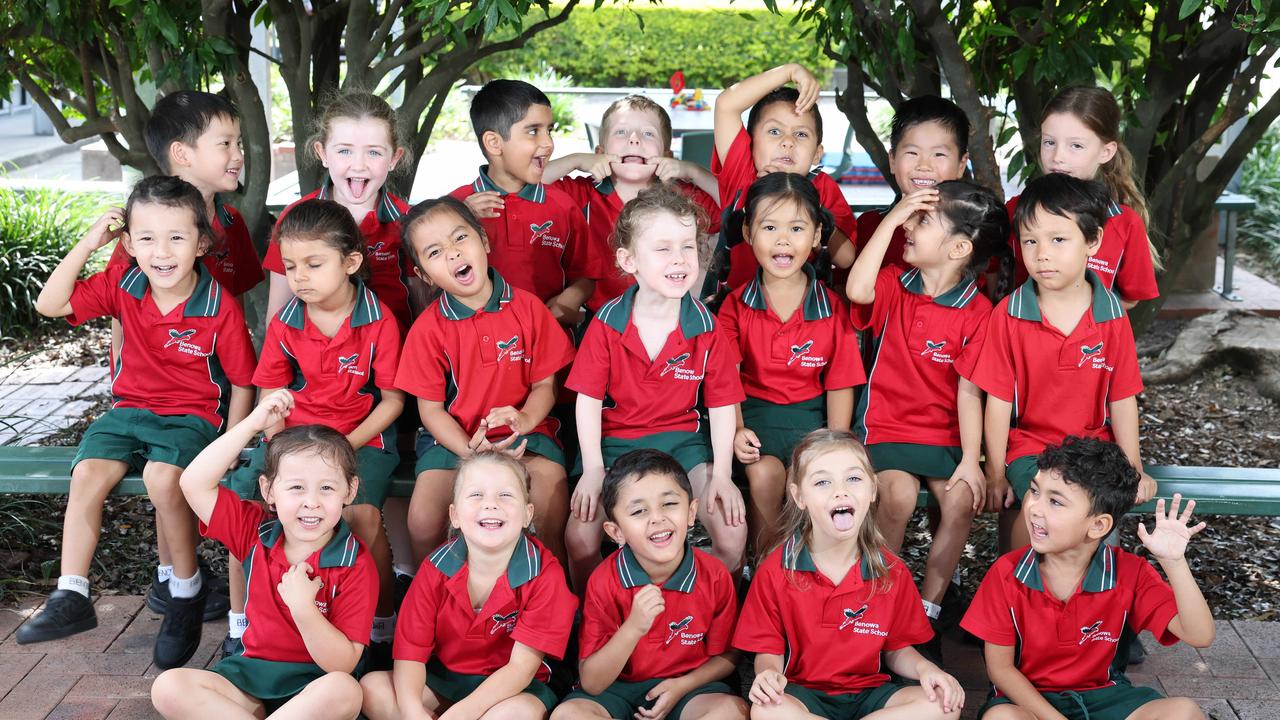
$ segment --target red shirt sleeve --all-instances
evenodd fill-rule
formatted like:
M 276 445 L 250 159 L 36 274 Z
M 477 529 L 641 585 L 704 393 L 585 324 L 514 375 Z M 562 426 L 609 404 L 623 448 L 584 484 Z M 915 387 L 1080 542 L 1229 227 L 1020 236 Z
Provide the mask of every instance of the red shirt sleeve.
M 238 297 L 253 288 L 265 278 L 262 264 L 252 243 L 247 225 L 235 207 L 227 207 L 232 219 L 231 225 L 223 230 L 223 237 L 234 271 L 235 286 L 226 288 Z
M 896 305 L 900 300 L 900 295 L 903 291 L 899 277 L 903 271 L 895 265 L 889 265 L 880 269 L 876 277 L 874 292 L 876 296 L 871 304 L 850 303 L 852 325 L 859 330 L 871 330 L 873 335 L 878 336 L 882 334 L 888 318 Z
M 576 206 L 581 209 L 586 207 L 592 198 L 595 186 L 594 182 L 589 176 L 580 176 L 570 177 L 566 176 L 552 183 L 549 187 L 562 191 L 571 198 Z
M 739 620 L 733 638 L 733 646 L 746 652 L 783 655 L 786 648 L 785 632 L 781 623 L 783 595 L 787 581 L 780 565 L 780 549 L 774 552 L 752 582 L 739 616 Z
M 978 351 L 976 364 L 972 361 L 956 366 L 957 372 L 964 376 L 988 394 L 1008 402 L 1014 402 L 1015 368 L 1010 336 L 1013 322 L 1019 322 L 1007 314 L 1007 297 L 991 312 L 982 346 Z
M 548 551 L 539 546 L 539 551 L 543 553 L 544 566 L 540 574 L 529 583 L 515 627 L 511 633 L 512 639 L 556 659 L 562 658 L 566 648 L 578 603 L 576 598 L 567 586 L 563 571 Z
M 692 183 L 680 181 L 677 185 L 682 191 L 700 205 L 707 214 L 709 223 L 707 232 L 714 235 L 719 233 L 721 221 L 721 208 L 716 199 Z
M 398 612 L 393 647 L 393 659 L 427 663 L 434 651 L 437 615 L 439 610 L 439 600 L 446 591 L 443 585 L 443 575 L 428 562 L 423 564 L 414 578 Z
M 1144 387 L 1141 377 L 1132 329 L 1127 314 L 1123 317 L 1108 324 L 1116 329 L 1111 333 L 1118 351 L 1115 355 L 1110 356 L 1114 369 L 1108 391 L 1107 402 L 1113 402 L 1131 397 L 1141 392 Z
M 247 387 L 252 386 L 256 363 L 256 355 L 241 308 L 228 294 L 221 310 L 221 325 L 218 335 L 216 352 L 223 371 L 231 384 L 235 386 Z
M 357 554 L 355 563 L 342 574 L 329 606 L 328 621 L 351 641 L 367 646 L 370 641 L 370 634 L 379 592 L 379 579 L 372 557 L 367 548 L 361 546 Z
M 617 582 L 614 578 L 614 557 L 610 556 L 609 560 L 600 564 L 593 572 L 589 580 L 584 600 L 579 639 L 580 659 L 586 659 L 601 649 L 613 636 L 625 621 L 625 611 L 619 612 L 618 604 L 613 601 L 613 590 Z
M 258 528 L 265 516 L 265 512 L 258 504 L 242 500 L 226 486 L 219 486 L 217 499 L 208 524 L 198 523 L 201 535 L 221 542 L 232 556 L 238 558 L 245 558 L 258 541 Z
M 901 559 L 891 558 L 894 566 L 890 572 L 895 605 L 893 622 L 883 647 L 885 651 L 892 651 L 925 642 L 933 636 L 933 630 L 924 611 L 920 595 L 909 571 L 907 571 Z
M 959 355 L 954 362 L 954 366 L 958 374 L 967 379 L 972 375 L 976 368 L 979 356 L 985 341 L 991 313 L 990 303 L 984 303 L 982 312 L 974 311 L 966 314 L 965 343 Z M 977 296 L 970 303 L 978 303 L 980 298 L 985 300 L 985 296 Z
M 998 560 L 988 571 L 978 588 L 968 609 L 961 622 L 963 628 L 984 641 L 1003 646 L 1013 646 L 1017 640 L 1016 628 L 1012 626 L 1010 611 L 1011 603 L 1005 594 L 1004 586 L 1008 571 L 1007 563 L 1002 560 Z
M 742 127 L 732 143 L 726 157 L 722 160 L 714 150 L 710 170 L 718 179 L 721 208 L 730 207 L 739 191 L 745 191 L 757 177 L 752 154 L 752 143 L 751 138 L 745 127 Z
M 737 358 L 736 362 L 741 363 L 743 354 L 741 343 L 740 313 L 742 312 L 742 305 L 738 297 L 739 292 L 735 291 L 728 296 L 722 304 L 717 317 L 716 329 L 720 332 L 727 346 L 735 351 Z
M 852 239 L 856 237 L 856 221 L 849 203 L 845 199 L 838 185 L 832 177 L 824 172 L 820 172 L 813 180 L 815 187 L 819 190 L 820 200 L 825 208 L 832 213 L 836 229 L 848 238 Z
M 833 331 L 835 335 L 834 350 L 823 379 L 823 388 L 828 391 L 843 389 L 865 384 L 867 379 L 859 350 L 857 338 L 852 325 L 845 314 L 837 311 L 831 318 Z M 832 291 L 828 290 L 829 302 L 833 308 L 841 308 L 841 303 Z
M 420 317 L 410 330 L 406 339 L 395 378 L 395 386 L 416 397 L 431 401 L 443 402 L 446 398 L 446 367 L 441 358 L 441 352 L 432 328 L 426 317 Z M 423 314 L 439 312 L 438 300 L 431 304 Z
M 577 355 L 565 384 L 568 389 L 595 399 L 603 400 L 608 390 L 608 381 L 611 362 L 611 344 L 609 336 L 615 332 L 600 320 L 596 319 L 591 322 L 577 351 Z
M 741 376 L 738 370 L 738 354 L 736 346 L 730 344 L 717 328 L 712 330 L 714 336 L 709 351 L 702 388 L 704 404 L 708 408 L 722 407 L 742 402 L 746 397 L 741 382 Z
M 1160 296 L 1149 246 L 1146 228 L 1138 213 L 1125 205 L 1121 214 L 1107 223 L 1106 230 L 1116 229 L 1123 235 L 1124 247 L 1122 259 L 1117 268 L 1114 284 L 1114 291 L 1123 299 L 1130 302 L 1151 299 Z
M 706 637 L 706 652 L 709 657 L 720 655 L 730 649 L 737 618 L 737 597 L 731 577 L 718 561 L 714 566 L 717 571 L 713 574 L 715 607 L 713 618 Z M 696 552 L 690 548 L 689 552 Z
M 121 290 L 118 286 L 120 279 L 130 266 L 111 268 L 95 274 L 85 279 L 76 281 L 69 302 L 73 312 L 65 318 L 71 325 L 76 326 L 93 319 L 106 316 L 118 317 L 119 311 L 118 301 Z
M 383 304 L 381 310 L 384 319 L 379 322 L 378 343 L 378 349 L 374 359 L 373 368 L 377 387 L 385 389 L 395 389 L 401 349 L 401 338 L 399 326 L 390 310 Z
M 274 316 L 268 325 L 260 356 L 252 380 L 254 385 L 261 388 L 276 388 L 285 387 L 293 381 L 294 373 L 291 365 L 286 358 L 282 347 L 285 324 Z
M 1149 562 L 1140 557 L 1134 556 L 1133 560 L 1136 568 L 1135 588 L 1132 611 L 1129 616 L 1128 625 L 1136 632 L 1148 629 L 1162 645 L 1170 646 L 1178 642 L 1179 638 L 1168 629 L 1169 623 L 1178 613 L 1177 605 L 1172 589 Z
M 532 361 L 529 378 L 536 382 L 553 375 L 574 361 L 574 349 L 565 329 L 561 328 L 545 305 L 534 300 L 529 303 L 532 312 L 536 331 L 532 344 Z

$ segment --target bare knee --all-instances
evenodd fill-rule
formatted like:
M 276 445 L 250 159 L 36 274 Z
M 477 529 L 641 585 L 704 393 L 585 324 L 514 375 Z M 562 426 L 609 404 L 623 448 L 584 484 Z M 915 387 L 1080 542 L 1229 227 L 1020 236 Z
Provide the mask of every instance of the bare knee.
M 69 491 L 68 504 L 90 504 L 101 507 L 102 502 L 123 477 L 126 471 L 124 463 L 103 460 L 89 459 L 76 464 L 72 471 Z
M 1035 720 L 1035 717 L 1030 713 L 1012 704 L 994 706 L 983 715 L 984 720 Z
M 153 682 L 151 688 L 151 699 L 156 710 L 167 717 L 179 711 L 188 706 L 190 694 L 196 683 L 196 673 L 201 672 L 186 668 L 176 668 L 163 671 Z
M 376 506 L 369 504 L 351 505 L 344 509 L 343 515 L 353 531 L 367 546 L 378 536 L 382 529 L 381 513 Z
M 521 693 L 499 703 L 482 715 L 483 720 L 529 720 L 533 718 L 546 718 L 547 710 L 540 700 L 528 693 Z
M 152 502 L 156 506 L 158 511 L 161 507 L 170 508 L 176 507 L 180 504 L 185 506 L 186 502 L 178 482 L 182 471 L 177 467 L 161 463 L 150 462 L 144 467 L 142 478 Z
M 360 712 L 363 696 L 361 685 L 348 673 L 334 671 L 327 674 L 311 682 L 304 692 L 319 701 L 318 706 L 333 710 L 334 715 L 353 717 Z
M 1129 720 L 1202 720 L 1206 716 L 1199 704 L 1189 698 L 1181 697 L 1172 697 L 1150 702 L 1140 708 L 1129 716 Z

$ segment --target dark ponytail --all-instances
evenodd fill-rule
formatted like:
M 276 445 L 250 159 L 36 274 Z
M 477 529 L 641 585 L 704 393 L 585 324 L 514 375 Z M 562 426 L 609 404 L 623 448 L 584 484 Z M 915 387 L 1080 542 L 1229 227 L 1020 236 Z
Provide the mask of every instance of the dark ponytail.
M 1006 209 L 994 192 L 985 187 L 963 180 L 941 182 L 937 187 L 940 197 L 938 212 L 950 227 L 950 233 L 968 238 L 974 248 L 965 269 L 966 275 L 972 277 L 984 271 L 990 264 L 993 257 L 997 259 L 998 271 L 994 297 L 999 298 L 1010 293 L 1014 269 L 1014 257 L 1009 242 L 1011 227 Z

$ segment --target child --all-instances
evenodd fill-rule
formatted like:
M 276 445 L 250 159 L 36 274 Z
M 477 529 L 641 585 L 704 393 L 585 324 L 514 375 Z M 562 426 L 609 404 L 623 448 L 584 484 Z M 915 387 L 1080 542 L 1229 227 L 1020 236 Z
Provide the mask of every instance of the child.
M 599 718 L 667 717 L 673 720 L 700 718 L 747 718 L 747 705 L 721 680 L 736 672 L 736 654 L 729 646 L 738 606 L 733 580 L 722 564 L 686 543 L 687 530 L 694 524 L 697 506 L 687 475 L 676 459 L 657 450 L 639 449 L 619 457 L 606 475 L 601 503 L 606 517 L 603 528 L 621 547 L 593 572 L 587 587 L 580 640 L 581 690 L 570 694 L 552 716 L 555 720 Z
M 345 506 L 352 502 L 360 490 L 356 455 L 348 439 L 339 432 L 323 425 L 292 425 L 273 436 L 257 483 L 271 514 L 258 503 L 241 499 L 219 483 L 225 469 L 256 434 L 281 426 L 296 408 L 295 399 L 286 389 L 269 394 L 248 417 L 202 451 L 182 475 L 182 491 L 200 519 L 202 532 L 226 545 L 231 556 L 245 559 L 248 629 L 243 638 L 244 652 L 223 659 L 211 670 L 181 668 L 164 671 L 152 685 L 152 703 L 165 718 L 260 717 L 269 712 L 292 717 L 349 718 L 358 712 L 361 700 L 360 686 L 351 675 L 367 644 L 377 596 L 377 572 L 367 551 L 342 519 Z
M 175 567 L 168 583 L 170 597 L 154 649 L 155 663 L 163 669 L 184 664 L 197 649 L 208 590 L 196 565 L 194 517 L 177 484 L 182 469 L 229 423 L 244 417 L 251 406 L 254 353 L 241 310 L 198 260 L 212 241 L 203 198 L 197 188 L 174 176 L 154 176 L 137 183 L 123 212 L 115 208 L 102 216 L 53 271 L 37 299 L 36 309 L 47 317 L 67 317 L 75 326 L 96 317 L 112 316 L 121 322 L 123 342 L 112 372 L 113 407 L 87 429 L 72 465 L 72 483 L 64 522 L 60 579 L 43 610 L 17 630 L 19 643 L 53 641 L 97 626 L 87 577 L 101 528 L 104 499 L 130 469 L 141 471 Z M 82 281 L 75 280 L 93 252 L 119 237 L 136 264 L 126 269 L 115 265 Z
M 822 205 L 832 214 L 835 227 L 828 244 L 831 256 L 846 259 L 845 267 L 852 263 L 852 255 L 843 248 L 855 234 L 854 216 L 837 183 L 820 169 L 810 172 L 823 159 L 822 120 L 817 104 L 821 86 L 805 67 L 789 63 L 755 75 L 724 90 L 716 99 L 714 123 L 715 151 L 710 169 L 718 178 L 721 206 L 727 210 L 741 210 L 747 188 L 761 175 L 779 171 L 807 175 L 818 190 Z M 739 245 L 731 249 L 728 287 L 734 290 L 752 279 L 757 268 L 751 248 Z M 750 113 L 745 128 L 740 117 L 749 109 Z M 782 87 L 789 82 L 796 83 L 796 88 Z
M 1126 311 L 1132 309 L 1138 302 L 1160 296 L 1155 274 L 1162 266 L 1159 253 L 1146 232 L 1148 217 L 1146 201 L 1134 175 L 1133 159 L 1120 137 L 1121 110 L 1113 95 L 1105 89 L 1094 87 L 1069 87 L 1058 94 L 1045 107 L 1041 124 L 1040 168 L 1043 173 L 1062 173 L 1084 180 L 1102 180 L 1110 191 L 1106 211 L 1105 233 L 1097 252 L 1089 258 L 1088 264 L 1107 288 L 1119 295 Z M 1014 216 L 1019 200 L 1016 196 L 1008 202 L 1009 215 Z M 1016 253 L 1018 247 L 1015 237 L 1010 236 Z M 1027 277 L 1019 273 L 1018 283 Z
M 336 201 L 315 199 L 298 202 L 279 222 L 276 240 L 293 297 L 270 322 L 253 380 L 265 399 L 273 390 L 288 387 L 293 393 L 294 409 L 282 427 L 321 423 L 342 433 L 355 451 L 360 485 L 355 501 L 342 512 L 354 533 L 369 550 L 381 581 L 372 642 L 391 643 L 394 591 L 391 552 L 383 527 L 380 509 L 389 489 L 391 474 L 399 463 L 393 422 L 404 406 L 404 393 L 394 387 L 400 349 L 400 335 L 394 315 L 364 283 L 366 276 L 364 238 L 350 213 Z M 231 485 L 243 499 L 254 499 L 269 443 L 258 445 L 248 465 L 232 474 Z M 245 618 L 234 618 L 232 638 L 243 635 Z M 243 614 L 244 598 L 233 584 L 236 611 Z M 243 576 L 232 572 L 232 582 L 243 588 Z M 275 425 L 266 430 L 268 439 L 283 428 Z
M 552 554 L 527 531 L 535 513 L 528 492 L 529 477 L 525 465 L 504 452 L 491 450 L 475 454 L 459 462 L 448 510 L 450 521 L 458 536 L 432 552 L 415 577 L 403 602 L 394 645 L 395 671 L 370 673 L 363 678 L 364 700 L 363 713 L 372 720 L 425 717 L 508 718 L 544 718 L 557 701 L 547 684 L 550 673 L 543 656 L 562 657 L 578 603 L 566 586 L 562 568 Z
M 1046 446 L 1072 434 L 1115 441 L 1142 475 L 1136 502 L 1143 503 L 1155 495 L 1156 483 L 1142 471 L 1139 447 L 1137 395 L 1142 388 L 1132 330 L 1119 300 L 1086 262 L 1101 249 L 1109 193 L 1103 184 L 1054 173 L 1029 182 L 1013 218 L 1023 261 L 1031 278 L 992 311 L 983 346 L 978 356 L 964 355 L 956 371 L 987 393 L 984 428 L 988 509 L 1002 509 L 1002 550 L 1027 544 L 1026 528 L 1010 507 L 1024 496 L 1036 471 L 1036 455 Z
M 910 573 L 901 560 L 885 548 L 870 511 L 877 492 L 876 478 L 864 448 L 848 431 L 819 429 L 806 436 L 796 447 L 788 480 L 788 500 L 777 536 L 780 543 L 760 565 L 742 610 L 732 645 L 755 655 L 755 680 L 751 688 L 752 718 L 911 718 L 915 720 L 959 718 L 965 695 L 958 682 L 912 648 L 932 635 Z M 919 678 L 920 687 L 896 684 L 882 670 L 887 669 L 904 678 Z
M 992 303 L 977 290 L 977 279 L 993 255 L 1004 252 L 1006 281 L 1011 263 L 1005 239 L 1009 233 L 1007 215 L 997 196 L 989 190 L 965 181 L 951 180 L 911 191 L 887 213 L 856 260 L 846 287 L 853 304 L 853 325 L 868 331 L 874 363 L 857 411 L 857 435 L 865 442 L 876 471 L 881 496 L 875 518 L 891 551 L 900 552 L 907 524 L 914 510 L 922 481 L 937 499 L 941 518 L 933 533 L 922 589 L 925 610 L 936 630 L 942 601 L 961 556 L 973 518 L 985 498 L 985 484 L 980 463 L 983 414 L 981 391 L 957 372 L 954 364 L 980 351 Z M 905 229 L 904 266 L 881 264 L 899 228 Z M 927 653 L 940 662 L 940 644 L 937 633 Z
M 1167 515 L 1163 498 L 1157 502 L 1154 531 L 1140 523 L 1137 536 L 1164 570 L 1168 583 L 1142 558 L 1103 542 L 1136 499 L 1139 477 L 1125 453 L 1111 442 L 1069 436 L 1060 446 L 1046 447 L 1037 459 L 1039 468 L 1024 502 L 1030 545 L 998 558 L 981 583 L 961 626 L 985 641 L 985 658 L 994 693 L 979 714 L 988 720 L 1078 719 L 1109 720 L 1167 720 L 1205 717 L 1196 703 L 1188 698 L 1164 698 L 1153 688 L 1133 687 L 1124 676 L 1111 674 L 1110 667 L 1123 629 L 1150 630 L 1164 646 L 1182 640 L 1197 648 L 1209 647 L 1216 634 L 1213 616 L 1186 562 L 1185 551 L 1189 540 L 1206 526 L 1204 522 L 1188 527 L 1195 501 L 1191 500 L 1179 516 L 1180 495 L 1175 494 Z
M 410 330 L 402 353 L 396 386 L 417 397 L 420 416 L 435 445 L 420 449 L 415 471 L 417 480 L 409 509 L 409 528 L 417 561 L 444 539 L 448 520 L 446 509 L 459 459 L 493 448 L 521 459 L 532 481 L 530 490 L 539 532 L 555 555 L 563 555 L 563 536 L 568 500 L 563 452 L 556 438 L 557 422 L 548 416 L 555 398 L 555 374 L 572 361 L 573 347 L 546 307 L 526 291 L 510 286 L 503 275 L 488 265 L 489 242 L 483 228 L 464 203 L 450 196 L 418 203 L 404 220 L 405 246 L 411 251 L 419 277 L 443 291 Z
M 613 255 L 610 237 L 624 205 L 654 181 L 671 182 L 702 206 L 711 222 L 707 233 L 719 233 L 718 183 L 709 172 L 695 163 L 673 159 L 670 147 L 672 134 L 670 117 L 663 107 L 644 95 L 630 95 L 612 103 L 601 118 L 599 143 L 593 153 L 572 154 L 548 162 L 542 179 L 571 196 L 585 214 L 591 243 L 601 254 L 609 268 L 596 283 L 595 291 L 586 305 L 594 313 L 606 302 L 620 295 L 635 283 L 634 278 L 606 261 Z M 591 176 L 563 177 L 574 170 L 585 172 Z
M 605 471 L 623 453 L 643 446 L 662 450 L 674 456 L 689 475 L 695 495 L 702 499 L 697 513 L 712 538 L 713 552 L 733 573 L 739 568 L 746 540 L 745 511 L 742 495 L 730 479 L 735 418 L 734 405 L 744 399 L 733 347 L 717 329 L 712 313 L 691 294 L 699 270 L 698 235 L 705 222 L 699 206 L 684 194 L 661 183 L 641 193 L 623 209 L 614 231 L 617 265 L 636 278 L 636 285 L 602 307 L 590 324 L 565 387 L 578 393 L 576 412 L 581 458 L 581 475 L 571 501 L 572 513 L 566 533 L 573 582 L 580 591 L 600 561 L 601 523 L 598 507 Z M 708 408 L 711 450 L 709 458 L 701 408 Z
M 335 200 L 347 209 L 357 223 L 365 241 L 365 264 L 371 276 L 369 287 L 392 311 L 404 333 L 412 322 L 409 300 L 409 278 L 412 266 L 401 247 L 401 218 L 408 210 L 408 204 L 385 188 L 388 176 L 405 159 L 406 151 L 402 145 L 395 111 L 381 98 L 370 93 L 348 90 L 334 96 L 318 117 L 314 133 L 308 143 L 316 158 L 327 169 L 320 187 L 297 202 L 318 198 Z M 262 265 L 272 273 L 266 318 L 274 318 L 292 296 L 278 242 L 272 241 Z M 298 204 L 294 203 L 282 212 L 281 221 Z
M 787 468 L 795 444 L 809 432 L 822 426 L 848 430 L 853 408 L 853 386 L 866 382 L 854 332 L 839 296 L 816 280 L 814 269 L 804 261 L 832 230 L 831 217 L 821 205 L 816 188 L 801 175 L 773 172 L 752 184 L 746 195 L 742 232 L 760 267 L 755 279 L 728 295 L 718 314 L 725 337 L 738 349 L 746 398 L 741 405 L 733 452 L 744 466 L 751 494 L 749 525 L 754 552 L 762 554 L 761 533 L 776 526 L 784 499 Z
M 581 208 L 564 191 L 542 184 L 544 171 L 553 151 L 551 101 L 537 88 L 523 81 L 499 79 L 489 82 L 473 97 L 470 112 L 473 129 L 488 164 L 480 167 L 478 179 L 453 191 L 451 196 L 463 201 L 482 222 L 491 246 L 490 264 L 515 287 L 530 292 L 547 305 L 559 323 L 573 327 L 582 319 L 580 310 L 594 291 L 595 281 L 605 275 L 603 255 L 590 241 Z
M 903 102 L 895 111 L 890 130 L 890 170 L 902 198 L 920 189 L 935 187 L 945 181 L 962 179 L 968 162 L 967 151 L 970 133 L 970 124 L 966 115 L 954 102 L 931 94 Z M 856 253 L 860 256 L 890 209 L 870 210 L 858 215 L 856 233 Z M 899 226 L 894 232 L 881 264 L 905 268 L 907 264 L 902 258 L 907 239 Z M 849 245 L 845 254 L 833 258 L 833 262 L 842 267 L 852 265 L 854 247 Z

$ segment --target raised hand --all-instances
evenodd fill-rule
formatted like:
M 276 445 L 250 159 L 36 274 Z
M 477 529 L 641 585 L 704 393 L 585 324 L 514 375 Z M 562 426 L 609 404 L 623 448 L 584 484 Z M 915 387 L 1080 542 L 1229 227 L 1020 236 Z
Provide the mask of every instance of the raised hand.
M 1139 523 L 1137 536 L 1156 560 L 1179 560 L 1185 558 L 1185 551 L 1190 539 L 1208 526 L 1203 521 L 1193 526 L 1189 524 L 1195 504 L 1195 500 L 1188 501 L 1181 515 L 1177 514 L 1182 496 L 1176 493 L 1172 499 L 1172 504 L 1166 515 L 1165 508 L 1165 500 L 1162 498 L 1157 501 L 1154 531 L 1148 532 L 1145 523 Z

